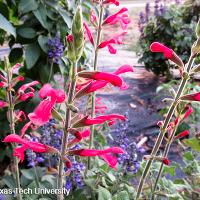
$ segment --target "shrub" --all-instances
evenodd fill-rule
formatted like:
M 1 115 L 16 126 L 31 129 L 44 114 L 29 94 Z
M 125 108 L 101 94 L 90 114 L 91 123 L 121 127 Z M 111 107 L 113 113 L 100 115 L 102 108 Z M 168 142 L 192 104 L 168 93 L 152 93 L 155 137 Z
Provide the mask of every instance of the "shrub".
M 177 54 L 180 55 L 184 63 L 188 59 L 190 52 L 190 48 L 194 39 L 195 35 L 193 32 L 195 26 L 198 18 L 196 11 L 196 6 L 193 5 L 192 9 L 187 7 L 185 4 L 181 5 L 177 4 L 166 7 L 163 2 L 155 1 L 153 14 L 150 9 L 149 4 L 146 5 L 145 13 L 140 13 L 139 26 L 140 32 L 141 32 L 138 44 L 139 45 L 138 54 L 140 57 L 139 62 L 144 63 L 146 69 L 152 71 L 157 75 L 169 75 L 169 68 L 174 66 L 170 63 L 160 54 L 153 53 L 149 52 L 149 48 L 150 44 L 154 41 L 159 41 L 164 44 L 165 44 L 171 48 L 176 50 Z M 193 15 L 194 13 L 194 17 L 190 17 Z

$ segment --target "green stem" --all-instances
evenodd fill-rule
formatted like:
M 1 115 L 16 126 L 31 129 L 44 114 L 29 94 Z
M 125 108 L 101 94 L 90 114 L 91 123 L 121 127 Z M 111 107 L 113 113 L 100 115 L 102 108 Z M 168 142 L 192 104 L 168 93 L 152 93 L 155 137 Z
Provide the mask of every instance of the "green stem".
M 93 67 L 94 71 L 97 71 L 98 52 L 98 47 L 100 43 L 101 37 L 102 26 L 103 18 L 104 8 L 102 3 L 100 3 L 100 5 L 99 20 L 98 25 L 97 36 L 95 49 L 94 58 L 94 62 Z M 93 124 L 91 127 L 91 133 L 89 141 L 89 147 L 90 149 L 93 148 L 94 138 L 95 127 Z M 95 103 L 96 95 L 95 91 L 92 95 L 92 112 L 91 117 L 94 118 L 95 116 Z M 92 158 L 88 157 L 88 163 L 87 170 L 91 168 L 91 159 Z
M 14 111 L 14 105 L 13 98 L 11 90 L 11 75 L 9 69 L 8 65 L 7 67 L 7 61 L 6 57 L 4 63 L 7 70 L 7 77 L 8 85 L 6 94 L 7 96 L 7 100 L 9 105 L 8 108 L 9 112 L 9 116 L 10 130 L 11 134 L 16 134 L 15 129 Z M 18 158 L 14 156 L 13 158 L 14 160 L 14 169 L 15 175 L 16 185 L 18 189 L 17 191 L 19 191 L 19 189 L 21 189 L 20 183 L 20 179 L 18 163 Z M 17 193 L 17 200 L 22 200 L 22 197 L 20 193 Z M 13 144 L 12 147 L 15 148 L 16 148 L 16 144 Z
M 57 186 L 58 189 L 62 189 L 63 187 L 63 172 L 64 164 L 62 160 L 62 157 L 64 157 L 66 153 L 67 149 L 68 137 L 68 129 L 71 125 L 72 112 L 71 111 L 68 106 L 66 112 L 66 117 L 64 129 L 64 134 L 62 139 L 61 152 L 61 157 L 59 161 L 58 175 Z M 76 83 L 77 66 L 77 62 L 75 63 L 73 63 L 72 68 L 73 66 L 72 73 L 70 82 L 70 86 L 68 94 L 68 99 L 67 104 L 71 104 L 73 102 L 73 98 L 75 93 Z M 58 194 L 57 199 L 58 200 L 62 200 L 64 199 L 63 194 Z
M 172 143 L 178 127 L 179 125 L 179 123 L 177 123 L 173 131 L 167 144 L 164 150 L 163 157 L 168 157 L 168 154 Z M 156 179 L 152 192 L 152 196 L 151 200 L 154 200 L 155 198 L 155 191 L 157 187 L 158 182 L 161 176 L 163 171 L 164 163 L 161 163 L 159 171 L 157 175 Z
M 50 71 L 49 75 L 48 82 L 49 83 L 51 79 L 53 71 L 53 66 L 54 64 L 52 59 L 50 67 Z
M 186 84 L 187 86 L 188 79 L 183 77 L 182 78 L 182 82 L 181 80 L 180 86 L 178 90 L 175 98 L 168 111 L 167 115 L 165 119 L 164 124 L 161 130 L 154 146 L 151 155 L 152 157 L 156 156 L 157 153 L 160 147 L 165 135 L 166 131 L 167 128 L 171 119 L 178 104 L 178 100 L 181 96 L 184 91 Z M 147 161 L 146 165 L 140 180 L 137 192 L 136 199 L 136 200 L 139 199 L 143 188 L 143 186 L 149 173 L 153 160 L 154 159 L 151 159 Z M 186 67 L 186 72 L 189 73 L 191 68 L 192 68 L 194 60 L 194 56 L 191 55 L 189 59 L 188 63 Z

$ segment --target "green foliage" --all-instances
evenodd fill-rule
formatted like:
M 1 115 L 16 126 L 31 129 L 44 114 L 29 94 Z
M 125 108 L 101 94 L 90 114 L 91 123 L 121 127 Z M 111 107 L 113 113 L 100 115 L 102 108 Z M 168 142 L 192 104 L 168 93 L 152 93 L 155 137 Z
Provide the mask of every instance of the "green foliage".
M 181 6 L 173 5 L 167 8 L 166 12 L 162 15 L 151 17 L 149 19 L 143 26 L 143 31 L 140 36 L 138 44 L 139 46 L 138 53 L 140 56 L 139 62 L 144 63 L 147 70 L 151 70 L 158 75 L 170 75 L 169 68 L 174 66 L 166 60 L 162 54 L 150 52 L 149 48 L 152 42 L 158 41 L 164 44 L 175 51 L 178 55 L 182 58 L 183 62 L 186 62 L 190 55 L 190 49 L 192 45 L 196 38 L 196 35 L 193 30 L 195 30 L 195 26 L 198 20 L 198 15 L 191 16 L 192 8 L 188 9 L 185 5 Z M 186 20 L 186 15 L 188 17 Z
M 14 64 L 18 62 L 24 62 L 25 69 L 23 74 L 25 75 L 33 80 L 38 80 L 43 83 L 48 80 L 43 77 L 48 77 L 50 70 L 51 63 L 48 59 L 48 46 L 47 44 L 48 40 L 56 36 L 57 34 L 60 35 L 62 43 L 65 44 L 65 37 L 69 32 L 71 28 L 72 24 L 72 18 L 79 1 L 74 0 L 69 3 L 68 1 L 46 0 L 48 1 L 32 0 L 28 1 L 24 0 L 14 1 L 15 2 L 7 1 L 0 1 L 0 28 L 1 32 L 0 43 L 3 44 L 4 42 L 8 43 L 11 50 L 9 57 L 11 64 Z M 61 66 L 65 66 L 65 71 L 61 70 L 57 64 L 54 64 L 53 69 L 53 73 L 68 73 L 68 68 L 64 65 L 69 64 L 61 61 Z M 87 4 L 88 7 L 83 5 L 84 15 L 87 19 L 89 14 L 88 10 L 91 8 L 91 4 Z

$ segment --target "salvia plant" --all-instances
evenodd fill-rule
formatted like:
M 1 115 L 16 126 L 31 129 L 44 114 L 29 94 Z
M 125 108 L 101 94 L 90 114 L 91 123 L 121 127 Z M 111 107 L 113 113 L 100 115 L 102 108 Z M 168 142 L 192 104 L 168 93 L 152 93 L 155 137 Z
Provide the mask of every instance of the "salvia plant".
M 62 191 L 64 187 L 68 191 L 75 189 L 82 190 L 88 182 L 87 178 L 95 173 L 96 179 L 90 187 L 99 188 L 98 199 L 112 199 L 112 194 L 114 193 L 113 199 L 129 199 L 129 193 L 117 189 L 126 185 L 131 194 L 131 199 L 155 199 L 160 195 L 166 194 L 159 190 L 161 182 L 165 182 L 163 177 L 164 165 L 168 166 L 170 162 L 168 156 L 172 143 L 177 141 L 183 145 L 189 146 L 200 151 L 198 136 L 187 140 L 183 140 L 183 144 L 179 140 L 189 136 L 189 130 L 179 131 L 179 127 L 190 116 L 193 111 L 190 103 L 200 101 L 200 92 L 189 94 L 188 84 L 193 75 L 200 71 L 200 65 L 195 65 L 194 61 L 200 51 L 200 21 L 197 25 L 196 32 L 197 39 L 192 46 L 190 57 L 186 65 L 173 50 L 158 42 L 153 42 L 150 47 L 151 52 L 162 53 L 164 57 L 172 62 L 178 67 L 182 79 L 177 91 L 171 90 L 172 97 L 164 100 L 172 103 L 164 120 L 158 122 L 160 132 L 150 155 L 144 155 L 145 166 L 138 185 L 137 192 L 127 184 L 123 177 L 130 173 L 132 177 L 139 171 L 140 165 L 137 158 L 137 152 L 144 153 L 142 146 L 148 138 L 144 138 L 138 143 L 127 139 L 128 116 L 114 113 L 110 114 L 105 114 L 107 107 L 102 103 L 102 99 L 97 96 L 97 91 L 109 85 L 115 86 L 122 90 L 128 89 L 128 85 L 119 75 L 129 72 L 133 72 L 133 66 L 123 65 L 113 72 L 101 72 L 98 68 L 98 56 L 101 49 L 106 48 L 109 54 L 117 54 L 116 46 L 122 44 L 130 21 L 127 7 L 122 7 L 114 14 L 104 17 L 105 7 L 109 4 L 120 5 L 118 0 L 94 0 L 93 3 L 96 10 L 90 10 L 90 25 L 83 18 L 81 6 L 78 6 L 74 15 L 70 34 L 66 35 L 66 47 L 61 43 L 59 35 L 48 41 L 49 48 L 48 56 L 52 64 L 57 63 L 65 56 L 70 62 L 70 71 L 68 79 L 62 88 L 55 88 L 49 83 L 42 85 L 37 81 L 23 83 L 25 78 L 17 73 L 22 66 L 18 64 L 11 66 L 7 58 L 4 59 L 4 66 L 0 73 L 0 88 L 6 92 L 0 101 L 0 108 L 6 109 L 10 132 L 3 140 L 4 143 L 11 143 L 13 151 L 12 171 L 18 191 L 23 187 L 25 180 L 20 174 L 27 175 L 25 171 L 20 171 L 18 166 L 26 160 L 35 174 L 36 187 L 41 187 L 40 179 L 42 175 L 38 171 L 37 165 L 45 166 L 46 173 L 51 174 L 56 181 L 55 187 L 57 191 L 54 199 L 61 200 L 68 198 Z M 103 145 L 96 139 L 100 132 L 105 131 L 104 126 L 113 126 L 117 121 L 121 122 L 114 131 L 115 139 Z M 80 66 L 80 60 L 87 42 L 92 46 L 93 53 L 91 70 L 82 70 Z M 28 114 L 18 109 L 18 104 L 26 102 L 36 96 L 40 99 L 35 109 Z M 146 192 L 145 186 L 155 160 L 160 164 L 152 185 L 150 193 Z M 107 183 L 100 172 L 105 172 L 109 169 L 120 170 L 118 177 L 122 184 L 111 174 L 105 174 L 115 184 Z M 104 39 L 102 32 L 108 27 L 118 24 L 120 32 Z M 107 166 L 104 171 L 101 167 L 98 172 L 92 167 L 96 165 L 96 159 Z M 25 124 L 17 133 L 16 125 L 24 120 Z M 17 200 L 27 199 L 19 192 L 15 192 Z M 86 198 L 96 199 L 96 195 L 90 190 L 90 194 Z M 161 145 L 165 141 L 164 152 L 158 155 Z M 49 82 L 52 77 L 52 69 L 50 69 Z M 110 188 L 113 192 L 107 191 L 103 186 Z M 81 199 L 80 195 L 71 199 Z M 41 193 L 37 198 L 44 199 Z M 145 12 L 149 12 L 148 5 Z M 189 155 L 184 155 L 187 160 Z M 27 177 L 32 180 L 32 175 Z M 36 88 L 40 88 L 37 93 Z
M 84 186 L 82 172 L 85 171 L 86 176 L 89 169 L 91 169 L 93 160 L 89 158 L 99 156 L 110 168 L 117 169 L 118 160 L 117 155 L 126 153 L 121 143 L 115 143 L 120 146 L 104 147 L 100 149 L 95 149 L 94 141 L 96 130 L 95 126 L 107 123 L 111 127 L 117 120 L 126 121 L 126 116 L 118 114 L 107 114 L 95 116 L 96 114 L 105 112 L 106 106 L 100 105 L 100 99 L 96 97 L 96 91 L 110 84 L 120 88 L 121 90 L 128 89 L 128 86 L 120 76 L 122 73 L 133 72 L 133 67 L 129 65 L 123 65 L 113 72 L 99 72 L 97 64 L 99 50 L 103 48 L 107 48 L 110 54 L 116 54 L 117 49 L 113 46 L 123 44 L 123 39 L 126 34 L 127 27 L 130 22 L 127 8 L 123 7 L 116 13 L 104 19 L 104 8 L 109 4 L 119 5 L 118 0 L 98 0 L 93 2 L 99 12 L 97 17 L 92 9 L 90 15 L 90 21 L 94 34 L 91 30 L 87 23 L 83 21 L 82 10 L 79 5 L 76 11 L 72 22 L 71 33 L 65 37 L 67 46 L 65 50 L 58 35 L 54 38 L 48 41 L 49 50 L 48 56 L 51 63 L 58 63 L 63 55 L 70 61 L 70 71 L 68 81 L 65 88 L 67 90 L 53 88 L 50 83 L 44 84 L 38 92 L 40 102 L 32 112 L 28 114 L 16 109 L 16 105 L 34 97 L 35 93 L 34 86 L 41 84 L 37 81 L 23 84 L 19 89 L 16 89 L 16 85 L 24 80 L 24 76 L 16 75 L 16 70 L 22 67 L 18 64 L 12 67 L 5 57 L 4 67 L 1 71 L 0 78 L 0 87 L 6 91 L 6 96 L 0 102 L 0 108 L 8 108 L 8 120 L 10 124 L 10 134 L 3 139 L 3 143 L 9 143 L 13 144 L 14 171 L 17 189 L 21 189 L 19 166 L 17 165 L 25 160 L 25 151 L 27 156 L 28 166 L 33 167 L 36 173 L 36 183 L 39 188 L 39 178 L 37 174 L 36 165 L 43 163 L 48 168 L 48 172 L 54 173 L 57 178 L 57 189 L 61 191 L 64 187 L 70 191 L 74 184 L 79 188 Z M 87 37 L 94 50 L 93 65 L 93 71 L 80 71 L 79 62 L 82 55 Z M 103 28 L 119 24 L 122 31 L 103 40 L 102 34 Z M 83 96 L 89 96 L 89 100 L 87 104 L 90 108 L 82 114 L 76 104 Z M 15 124 L 24 120 L 26 123 L 19 133 L 15 133 Z M 133 158 L 133 167 L 127 170 L 137 172 L 139 165 L 136 158 Z M 57 192 L 57 200 L 63 200 L 65 195 L 61 192 Z M 82 147 L 79 143 L 89 138 L 89 144 Z M 81 161 L 81 157 L 88 157 L 87 167 Z M 19 200 L 23 198 L 21 194 L 17 192 L 16 196 Z M 52 68 L 49 75 L 49 82 L 52 76 Z M 120 163 L 125 163 L 125 160 L 119 158 Z M 34 132 L 39 129 L 40 134 Z M 130 156 L 129 154 L 129 161 L 132 162 Z
M 186 130 L 178 134 L 177 133 L 177 129 L 180 124 L 194 111 L 189 105 L 182 103 L 187 102 L 187 103 L 192 102 L 199 102 L 199 92 L 190 94 L 186 93 L 189 90 L 185 90 L 186 87 L 193 74 L 198 72 L 199 65 L 194 65 L 194 61 L 197 55 L 199 54 L 200 50 L 199 41 L 200 43 L 199 21 L 196 30 L 196 35 L 197 39 L 194 43 L 191 49 L 191 54 L 188 61 L 185 65 L 178 55 L 171 49 L 158 42 L 151 43 L 150 50 L 153 52 L 159 52 L 163 53 L 164 57 L 170 60 L 178 66 L 182 79 L 177 92 L 173 91 L 173 98 L 168 100 L 172 102 L 164 121 L 158 122 L 158 126 L 160 127 L 160 132 L 157 139 L 153 149 L 150 155 L 143 156 L 147 160 L 137 191 L 136 199 L 139 199 L 142 195 L 143 187 L 148 176 L 153 162 L 155 160 L 162 161 L 161 165 L 154 184 L 150 198 L 154 200 L 157 193 L 157 186 L 158 182 L 161 177 L 163 169 L 163 164 L 169 165 L 168 155 L 170 148 L 171 144 L 178 139 L 179 139 L 188 135 L 190 131 Z M 162 143 L 166 139 L 167 144 L 162 155 L 157 155 L 160 148 Z M 174 115 L 177 118 L 173 119 Z M 190 143 L 187 140 L 186 143 Z

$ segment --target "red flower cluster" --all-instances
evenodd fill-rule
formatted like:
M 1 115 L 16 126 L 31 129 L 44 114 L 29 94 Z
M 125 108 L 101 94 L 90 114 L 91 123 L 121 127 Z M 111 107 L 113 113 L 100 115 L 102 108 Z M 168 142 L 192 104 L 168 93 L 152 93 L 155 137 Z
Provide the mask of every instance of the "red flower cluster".
M 51 113 L 53 108 L 56 103 L 61 103 L 65 101 L 65 95 L 64 91 L 55 89 L 52 88 L 50 84 L 46 84 L 40 89 L 39 93 L 38 93 L 40 98 L 43 99 L 40 103 L 36 108 L 33 113 L 29 113 L 28 116 L 28 117 L 30 120 L 23 128 L 21 131 L 21 136 L 23 136 L 28 128 L 29 126 L 33 125 L 37 127 L 41 126 L 48 122 L 51 117 Z

